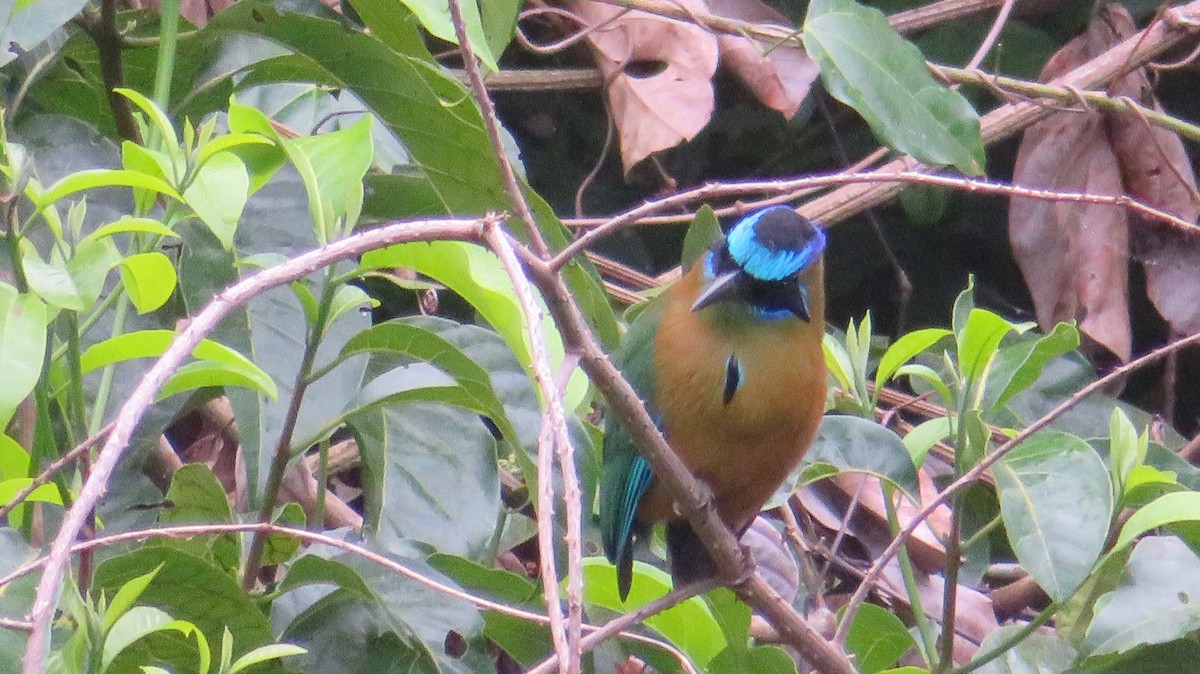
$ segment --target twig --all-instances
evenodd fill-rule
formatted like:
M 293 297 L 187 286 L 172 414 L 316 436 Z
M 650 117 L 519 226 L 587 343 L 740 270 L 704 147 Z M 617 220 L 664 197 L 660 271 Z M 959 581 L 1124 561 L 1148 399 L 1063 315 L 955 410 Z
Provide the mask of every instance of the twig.
M 848 602 L 841 622 L 835 635 L 835 641 L 843 642 L 858 609 L 887 564 L 912 533 L 939 507 L 947 502 L 949 498 L 966 487 L 980 480 L 993 465 L 1037 432 L 1042 430 L 1081 402 L 1085 398 L 1131 372 L 1152 363 L 1181 348 L 1200 343 L 1200 332 L 1185 338 L 1165 345 L 1114 369 L 1109 373 L 1084 387 L 1018 433 L 991 453 L 982 458 L 977 464 L 948 486 L 916 513 L 878 557 L 864 576 L 862 582 Z
M 484 231 L 484 240 L 500 260 L 516 291 L 530 343 L 533 376 L 545 405 L 538 438 L 537 521 L 541 577 L 559 669 L 567 674 L 576 674 L 580 671 L 582 650 L 581 637 L 582 611 L 582 533 L 581 494 L 573 458 L 573 450 L 559 387 L 552 372 L 543 333 L 541 311 L 514 251 L 513 245 L 497 224 L 488 223 Z M 556 454 L 562 475 L 567 524 L 566 544 L 568 552 L 568 614 L 565 632 L 560 602 L 554 552 L 556 541 L 554 529 L 554 486 L 553 463 Z
M 99 15 L 85 12 L 83 24 L 96 45 L 101 73 L 106 95 L 118 133 L 124 139 L 141 143 L 139 128 L 132 115 L 129 101 L 113 90 L 125 86 L 121 48 L 121 36 L 116 26 L 117 14 L 117 0 L 102 0 Z
M 1028 188 L 1009 184 L 903 170 L 886 171 L 879 170 L 868 173 L 842 173 L 811 176 L 782 180 L 710 184 L 643 204 L 611 218 L 602 225 L 581 235 L 549 262 L 551 269 L 561 268 L 573 256 L 595 244 L 598 240 L 634 223 L 645 215 L 681 205 L 702 201 L 716 197 L 733 197 L 745 194 L 772 193 L 791 193 L 831 186 L 848 186 L 852 190 L 860 184 L 882 185 L 886 188 L 912 184 L 930 185 L 988 194 L 997 194 L 1047 200 L 1103 204 L 1128 208 L 1186 235 L 1200 236 L 1200 226 L 1125 195 L 1106 195 Z M 801 210 L 815 210 L 811 203 Z M 838 189 L 831 197 L 843 191 Z M 837 216 L 849 214 L 844 211 Z
M 582 652 L 588 652 L 604 641 L 634 625 L 642 622 L 646 619 L 720 586 L 720 582 L 714 579 L 710 579 L 676 588 L 661 597 L 646 604 L 634 611 L 619 616 L 588 635 L 581 642 Z M 531 669 L 525 674 L 548 674 L 557 666 L 557 658 L 553 655 Z M 681 661 L 686 671 L 696 674 L 695 670 L 687 660 Z
M 51 547 L 45 571 L 39 583 L 31 611 L 32 629 L 23 658 L 24 674 L 39 674 L 43 669 L 50 621 L 69 559 L 72 543 L 82 528 L 88 514 L 107 490 L 109 479 L 135 428 L 163 384 L 200 342 L 229 312 L 269 289 L 297 280 L 316 270 L 338 261 L 352 258 L 370 250 L 397 243 L 443 239 L 476 240 L 481 239 L 483 223 L 479 220 L 440 220 L 396 223 L 351 236 L 262 271 L 228 288 L 216 297 L 178 332 L 172 344 L 140 381 L 117 412 L 110 433 L 77 497 L 76 503 L 67 513 Z
M 99 442 L 104 439 L 111 429 L 113 424 L 108 424 L 96 434 L 86 439 L 45 468 L 28 486 L 21 490 L 8 502 L 0 507 L 0 518 L 4 517 L 16 507 L 24 502 L 36 489 L 50 481 L 58 471 L 70 463 L 78 459 Z
M 996 17 L 984 39 L 975 53 L 965 67 L 969 69 L 977 68 L 993 47 L 998 39 L 1003 28 L 1006 23 L 1015 4 L 1015 0 L 1003 0 Z

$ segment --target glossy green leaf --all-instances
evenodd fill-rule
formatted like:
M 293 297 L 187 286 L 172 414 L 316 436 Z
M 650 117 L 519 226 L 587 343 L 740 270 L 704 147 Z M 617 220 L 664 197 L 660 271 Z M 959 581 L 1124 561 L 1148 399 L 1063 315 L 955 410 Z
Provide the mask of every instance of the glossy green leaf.
M 233 521 L 233 514 L 223 486 L 208 466 L 202 463 L 187 463 L 174 472 L 165 498 L 171 505 L 161 511 L 159 518 L 161 524 L 227 523 Z M 201 558 L 213 560 L 224 568 L 236 570 L 241 557 L 240 538 L 234 534 L 224 534 L 216 536 L 201 536 L 186 540 L 171 541 L 170 544 Z
M 913 428 L 903 437 L 903 442 L 917 466 L 921 465 L 929 451 L 936 443 L 943 440 L 949 436 L 952 430 L 952 420 L 948 417 L 937 417 L 924 421 Z
M 702 667 L 711 661 L 727 645 L 723 630 L 702 598 L 693 597 L 646 620 L 646 624 L 658 631 Z M 583 568 L 585 588 L 584 593 L 585 602 L 620 612 L 631 611 L 664 595 L 673 587 L 667 572 L 638 561 L 634 561 L 634 580 L 628 599 L 622 603 L 617 593 L 616 570 L 607 560 L 595 557 L 584 558 Z
M 130 255 L 120 261 L 119 271 L 127 294 L 138 312 L 143 314 L 158 309 L 169 300 L 175 290 L 177 282 L 176 270 L 170 258 L 158 251 Z
M 5 383 L 0 388 L 0 428 L 5 428 L 19 405 L 33 390 L 41 374 L 46 343 L 48 312 L 41 300 L 32 295 L 19 293 L 10 285 L 0 282 L 0 370 L 5 376 Z
M 139 606 L 131 609 L 119 618 L 107 633 L 103 650 L 102 667 L 107 668 L 120 653 L 133 643 L 155 632 L 171 629 L 175 621 L 168 613 L 150 606 Z
M 973 385 L 979 385 L 980 381 L 989 371 L 997 352 L 1001 340 L 1011 332 L 1020 328 L 997 314 L 983 309 L 972 309 L 963 330 L 958 336 L 958 363 L 960 375 Z
M 1085 637 L 1085 646 L 1091 655 L 1121 653 L 1146 644 L 1160 644 L 1188 636 L 1200 628 L 1200 559 L 1184 542 L 1174 537 L 1148 537 L 1137 544 L 1126 566 L 1127 579 L 1112 592 L 1096 601 L 1095 615 Z
M 333 132 L 287 140 L 283 144 L 288 156 L 299 172 L 308 191 L 310 209 L 319 242 L 323 243 L 333 239 L 338 233 L 336 229 L 339 220 L 345 220 L 344 230 L 356 223 L 362 200 L 362 179 L 371 163 L 373 150 L 371 131 L 372 122 L 370 116 L 365 116 L 352 126 Z
M 0 480 L 24 477 L 28 475 L 30 456 L 18 442 L 4 433 L 0 433 Z
M 425 28 L 436 37 L 452 44 L 459 44 L 449 9 L 449 4 L 444 0 L 399 0 L 415 14 Z M 478 58 L 493 72 L 498 70 L 496 55 L 492 51 L 484 32 L 478 4 L 473 0 L 459 2 L 466 27 L 467 37 Z
M 232 249 L 234 236 L 249 194 L 250 180 L 246 167 L 238 157 L 228 151 L 213 155 L 199 170 L 184 192 L 184 200 L 217 238 L 228 249 Z
M 858 111 L 884 142 L 931 165 L 953 165 L 965 175 L 983 175 L 985 158 L 978 116 L 964 96 L 934 81 L 919 50 L 901 37 L 888 25 L 886 16 L 877 9 L 863 6 L 852 0 L 815 0 L 810 3 L 804 26 L 804 42 L 809 55 L 820 64 L 822 79 L 831 95 Z
M 207 162 L 215 156 L 233 149 L 248 146 L 274 146 L 275 142 L 272 138 L 255 133 L 239 133 L 235 132 L 215 137 L 209 142 L 203 145 L 198 151 L 195 162 L 197 166 L 203 167 Z
M 125 97 L 142 111 L 147 117 L 152 126 L 159 131 L 168 152 L 178 153 L 179 140 L 172 123 L 165 113 L 150 99 L 138 91 L 128 88 L 115 88 L 115 92 Z
M 1056 432 L 1043 432 L 1035 435 L 994 465 L 991 470 L 996 486 L 1005 527 L 1017 559 L 1039 585 L 1055 600 L 1063 601 L 1077 589 L 1093 568 L 1107 538 L 1112 510 L 1112 490 L 1106 466 L 1089 444 L 1073 436 Z
M 290 644 L 272 644 L 265 646 L 259 647 L 240 657 L 232 663 L 229 674 L 236 674 L 241 671 L 256 664 L 262 663 L 277 659 L 291 656 L 302 655 L 308 652 L 305 648 Z
M 1126 414 L 1118 408 L 1114 408 L 1109 422 L 1109 460 L 1116 500 L 1119 504 L 1126 492 L 1126 487 L 1134 470 L 1143 466 L 1148 450 L 1149 442 L 1148 431 L 1139 435 Z
M 334 585 L 352 592 L 364 598 L 373 598 L 374 594 L 359 574 L 352 568 L 338 561 L 309 554 L 300 558 L 291 564 L 279 588 L 282 593 L 312 584 Z

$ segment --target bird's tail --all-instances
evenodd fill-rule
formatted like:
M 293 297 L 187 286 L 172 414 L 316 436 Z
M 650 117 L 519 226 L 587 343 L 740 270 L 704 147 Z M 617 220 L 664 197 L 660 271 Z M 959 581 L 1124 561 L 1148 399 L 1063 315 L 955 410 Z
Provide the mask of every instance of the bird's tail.
M 676 587 L 717 576 L 717 568 L 702 542 L 688 523 L 684 521 L 668 523 L 666 530 L 666 541 L 672 578 Z

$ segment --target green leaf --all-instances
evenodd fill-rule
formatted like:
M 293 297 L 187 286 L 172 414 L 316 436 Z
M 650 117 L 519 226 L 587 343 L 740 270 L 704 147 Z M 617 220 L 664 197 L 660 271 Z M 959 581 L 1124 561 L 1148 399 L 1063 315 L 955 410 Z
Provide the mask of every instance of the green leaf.
M 0 45 L 4 45 L 0 52 L 0 66 L 7 64 L 27 52 L 32 50 L 52 35 L 79 13 L 85 5 L 85 0 L 14 0 L 4 4 L 0 12 Z
M 160 570 L 141 596 L 142 603 L 163 609 L 178 620 L 193 624 L 200 632 L 216 635 L 228 626 L 233 636 L 235 652 L 245 652 L 254 647 L 272 642 L 272 633 L 269 620 L 256 603 L 243 593 L 238 583 L 225 571 L 212 564 L 178 549 L 154 545 L 144 545 L 130 552 L 106 559 L 97 566 L 93 583 L 94 591 L 114 592 L 130 580 L 161 566 Z M 197 661 L 198 653 L 195 644 L 189 644 L 176 655 L 189 667 Z M 213 654 L 206 641 L 205 648 Z M 150 661 L 149 656 L 140 661 Z
M 179 139 L 171 122 L 164 112 L 152 101 L 144 95 L 135 90 L 127 88 L 117 88 L 112 91 L 123 96 L 135 105 L 145 114 L 152 125 L 158 130 L 161 135 L 167 151 L 178 156 L 179 152 Z
M 885 15 L 877 9 L 865 7 L 852 0 L 812 0 L 804 25 L 804 41 L 807 51 L 821 67 L 822 78 L 831 95 L 859 112 L 879 138 L 886 143 L 930 165 L 952 165 L 966 175 L 983 175 L 985 157 L 978 116 L 964 97 L 935 81 L 926 66 L 925 59 L 917 48 L 899 36 L 888 24 Z
M 103 187 L 120 186 L 149 190 L 182 201 L 183 199 L 174 188 L 162 180 L 140 172 L 121 169 L 91 169 L 77 172 L 64 177 L 42 192 L 34 201 L 37 209 L 42 210 L 61 199 L 85 190 Z
M 107 637 L 104 642 L 102 664 L 106 669 L 118 655 L 133 643 L 151 634 L 168 628 L 174 621 L 170 615 L 160 609 L 148 606 L 140 606 L 123 613 L 119 619 L 106 631 Z
M 1076 654 L 1075 649 L 1058 634 L 1036 631 L 1010 647 L 998 658 L 976 670 L 981 674 L 1025 674 L 1075 671 L 1071 667 L 1075 664 Z M 1023 625 L 1004 625 L 986 635 L 979 647 L 978 654 L 988 653 L 1022 630 Z
M 1073 322 L 1056 324 L 1051 333 L 1032 339 L 1026 339 L 1000 349 L 993 370 L 992 381 L 989 382 L 989 389 L 1000 391 L 991 407 L 1003 406 L 1016 395 L 1026 389 L 1036 381 L 1050 361 L 1079 347 L 1079 333 Z
M 1134 470 L 1143 466 L 1148 450 L 1149 441 L 1148 432 L 1139 435 L 1127 415 L 1118 408 L 1114 408 L 1110 418 L 1109 431 L 1109 460 L 1114 489 L 1115 500 L 1119 503 L 1126 493 L 1126 487 Z
M 279 588 L 281 593 L 289 591 L 312 584 L 332 584 L 368 599 L 374 598 L 374 594 L 356 570 L 338 561 L 324 558 L 309 554 L 298 559 L 291 565 Z
M 363 196 L 362 180 L 371 163 L 373 154 L 372 119 L 368 114 L 351 126 L 337 131 L 282 141 L 285 150 L 302 177 L 308 193 L 310 207 L 318 242 L 324 243 L 334 239 L 339 233 L 337 222 L 344 221 L 340 232 L 347 232 L 356 223 Z
M 467 558 L 441 553 L 435 553 L 427 560 L 430 565 L 449 576 L 465 588 L 500 601 L 518 605 L 527 603 L 535 599 L 540 594 L 538 586 L 526 577 L 501 569 L 485 566 Z
M 145 589 L 151 583 L 161 567 L 157 567 L 148 573 L 131 580 L 121 587 L 113 597 L 104 615 L 103 629 L 106 634 L 115 622 L 135 603 Z
M 698 210 L 684 238 L 681 262 L 682 269 L 686 273 L 695 262 L 699 261 L 712 246 L 723 237 L 719 222 L 715 213 L 711 206 L 704 204 Z
M 1085 637 L 1085 646 L 1091 655 L 1121 653 L 1142 645 L 1164 643 L 1187 636 L 1200 627 L 1200 558 L 1184 543 L 1176 537 L 1150 537 L 1140 541 L 1134 549 L 1126 568 L 1127 580 L 1114 591 L 1101 597 L 1096 604 L 1095 615 Z
M 980 384 L 989 371 L 1001 340 L 1011 332 L 1020 328 L 999 315 L 983 309 L 972 309 L 961 333 L 957 335 L 958 343 L 957 354 L 960 375 L 972 386 Z
M 727 646 L 723 630 L 705 601 L 698 597 L 693 597 L 646 620 L 646 624 L 660 633 L 703 668 Z M 668 573 L 639 561 L 634 562 L 635 579 L 627 600 L 622 602 L 617 593 L 616 570 L 606 559 L 595 557 L 583 559 L 584 602 L 620 612 L 632 611 L 664 595 L 673 587 Z
M 1124 524 L 1113 548 L 1115 550 L 1125 547 L 1142 534 L 1154 529 L 1176 523 L 1200 521 L 1200 493 L 1191 491 L 1184 491 L 1166 494 L 1137 510 Z
M 174 340 L 175 332 L 168 330 L 144 330 L 126 333 L 107 339 L 88 348 L 81 357 L 82 370 L 85 374 L 101 367 L 136 358 L 156 358 L 162 355 Z M 236 351 L 212 340 L 204 339 L 192 352 L 193 357 L 217 366 L 233 375 L 241 377 L 241 381 L 252 382 L 254 388 L 273 398 L 279 396 L 274 381 L 254 363 Z
M 937 417 L 925 421 L 910 430 L 903 438 L 903 442 L 913 459 L 914 464 L 918 466 L 922 464 L 930 449 L 938 442 L 949 436 L 953 428 L 952 420 L 948 417 Z
M 237 156 L 229 152 L 224 152 L 213 155 L 202 165 L 184 192 L 183 199 L 226 249 L 232 249 L 234 236 L 249 194 L 250 180 L 246 167 Z
M 930 328 L 907 333 L 890 346 L 881 357 L 876 371 L 875 380 L 880 387 L 889 382 L 899 369 L 914 357 L 930 348 L 945 337 L 952 334 L 949 330 Z
M 27 476 L 30 462 L 30 456 L 18 442 L 4 433 L 0 433 L 0 480 L 10 479 Z
M 1091 571 L 1105 543 L 1112 511 L 1112 489 L 1104 463 L 1087 443 L 1073 436 L 1056 432 L 1043 432 L 1035 435 L 992 467 L 991 472 L 995 482 L 1004 523 L 1016 557 L 1038 584 L 1056 601 L 1063 601 L 1075 591 Z
M 0 388 L 0 429 L 6 428 L 18 406 L 33 390 L 41 374 L 46 344 L 48 313 L 45 305 L 36 296 L 18 293 L 11 285 L 0 282 L 0 372 L 4 372 L 5 382 Z
M 443 0 L 399 0 L 415 14 L 425 28 L 436 37 L 452 44 L 458 44 L 458 38 L 451 18 L 448 1 Z M 478 58 L 493 72 L 498 71 L 497 61 L 483 32 L 483 26 L 478 6 L 474 0 L 467 0 L 460 3 L 468 39 Z
M 273 644 L 253 649 L 233 662 L 228 674 L 234 674 L 254 665 L 276 659 L 291 656 L 306 654 L 308 649 L 289 644 Z
M 165 497 L 171 506 L 162 509 L 159 517 L 162 524 L 225 523 L 233 521 L 232 510 L 222 485 L 209 467 L 201 463 L 188 463 L 176 470 L 172 476 L 171 483 Z M 171 540 L 168 544 L 205 559 L 211 558 L 226 569 L 236 569 L 241 556 L 240 537 L 234 534 L 224 534 L 216 536 L 200 536 L 185 540 Z
M 362 256 L 362 271 L 385 268 L 404 267 L 433 278 L 445 285 L 468 301 L 505 340 L 526 369 L 531 367 L 530 349 L 523 326 L 522 314 L 510 279 L 496 258 L 480 246 L 457 241 L 437 241 L 428 243 L 404 244 L 370 252 Z M 552 368 L 558 368 L 565 354 L 561 338 L 547 310 L 542 308 L 542 329 Z M 564 393 L 564 407 L 574 410 L 582 401 L 587 391 L 586 379 L 578 369 L 571 378 Z
M 902 621 L 890 611 L 874 604 L 863 604 L 856 615 L 848 633 L 846 643 L 847 650 L 855 656 L 859 671 L 865 674 L 874 674 L 894 664 L 901 657 L 917 645 Z
M 830 475 L 829 467 L 840 471 L 863 472 L 880 478 L 900 489 L 911 501 L 919 491 L 916 468 L 908 451 L 901 440 L 894 432 L 871 421 L 854 416 L 825 416 L 804 461 L 794 474 L 803 484 Z
M 93 241 L 123 233 L 142 233 L 165 237 L 179 237 L 175 232 L 157 220 L 147 218 L 123 217 L 116 221 L 99 227 L 81 240 L 80 245 Z
M 167 302 L 175 291 L 177 280 L 175 268 L 170 258 L 158 251 L 130 255 L 121 260 L 119 268 L 123 284 L 132 303 L 141 315 L 157 309 Z
M 343 348 L 339 358 L 346 358 L 358 353 L 382 352 L 419 359 L 428 362 L 449 375 L 473 400 L 477 408 L 484 412 L 500 430 L 504 438 L 512 443 L 513 449 L 519 449 L 519 437 L 493 388 L 488 372 L 459 349 L 442 337 L 418 324 L 422 319 L 400 318 L 373 326 L 350 339 Z
M 720 652 L 708 665 L 707 671 L 712 674 L 742 674 L 750 672 L 757 674 L 793 674 L 797 671 L 796 664 L 789 653 L 778 646 L 757 646 L 752 648 L 739 650 L 729 647 Z

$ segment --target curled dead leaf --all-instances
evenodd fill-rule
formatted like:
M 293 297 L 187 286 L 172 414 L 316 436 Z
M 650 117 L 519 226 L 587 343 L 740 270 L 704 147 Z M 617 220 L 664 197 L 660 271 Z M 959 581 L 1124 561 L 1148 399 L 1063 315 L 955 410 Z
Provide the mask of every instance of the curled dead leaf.
M 606 81 L 609 105 L 618 133 L 624 169 L 627 173 L 638 163 L 652 154 L 691 139 L 708 123 L 714 109 L 714 95 L 711 80 L 718 63 L 717 37 L 699 27 L 641 12 L 624 10 L 613 6 L 581 0 L 569 0 L 565 6 L 586 25 L 595 28 L 585 38 Z M 705 11 L 701 0 L 680 0 L 678 4 L 696 11 Z

